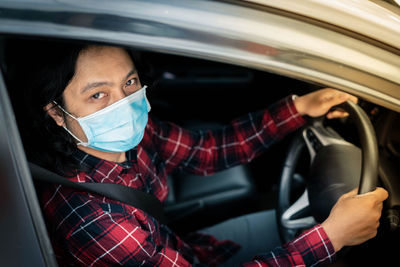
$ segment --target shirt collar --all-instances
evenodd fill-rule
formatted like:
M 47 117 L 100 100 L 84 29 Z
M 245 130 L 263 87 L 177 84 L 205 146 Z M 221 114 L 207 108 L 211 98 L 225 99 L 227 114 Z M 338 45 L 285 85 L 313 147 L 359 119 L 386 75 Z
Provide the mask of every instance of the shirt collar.
M 119 169 L 120 167 L 120 171 L 131 168 L 133 164 L 137 162 L 137 149 L 136 147 L 126 152 L 126 161 L 119 163 L 109 161 L 98 158 L 83 151 L 77 148 L 74 152 L 73 157 L 78 163 L 80 165 L 85 169 L 90 170 L 90 171 L 97 168 L 101 165 L 105 167 L 107 166 L 111 169 L 115 167 L 116 164 Z

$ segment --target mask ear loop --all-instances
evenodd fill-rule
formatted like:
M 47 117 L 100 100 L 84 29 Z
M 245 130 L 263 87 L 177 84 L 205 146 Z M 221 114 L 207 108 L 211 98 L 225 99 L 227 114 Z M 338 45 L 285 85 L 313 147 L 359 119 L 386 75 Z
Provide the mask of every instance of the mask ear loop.
M 78 141 L 77 145 L 88 146 L 89 144 L 88 142 L 84 142 L 81 140 L 68 129 L 64 126 L 62 126 L 72 137 Z M 52 102 L 66 114 L 75 120 L 79 123 L 78 119 L 63 108 L 55 101 Z
M 148 101 L 146 93 L 147 86 L 142 87 L 144 88 L 144 97 L 146 101 L 147 107 L 147 112 L 150 112 L 151 108 L 150 102 Z

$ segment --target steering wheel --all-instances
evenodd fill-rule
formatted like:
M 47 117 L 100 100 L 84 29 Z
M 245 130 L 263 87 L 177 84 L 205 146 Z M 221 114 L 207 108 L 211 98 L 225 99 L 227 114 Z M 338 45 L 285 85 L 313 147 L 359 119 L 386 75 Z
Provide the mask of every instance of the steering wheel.
M 290 241 L 303 230 L 307 229 L 325 220 L 328 216 L 331 209 L 341 195 L 350 191 L 358 186 L 360 194 L 374 190 L 378 184 L 378 148 L 374 129 L 368 117 L 362 108 L 352 102 L 348 101 L 338 106 L 349 113 L 357 128 L 361 149 L 348 142 L 332 129 L 323 125 L 323 119 L 316 119 L 309 125 L 303 128 L 295 138 L 289 147 L 281 174 L 278 196 L 277 221 L 280 236 L 283 243 Z M 300 177 L 294 173 L 300 158 L 306 147 L 310 156 L 311 166 L 307 178 L 302 181 L 306 184 L 304 192 L 296 200 L 292 200 L 294 180 Z

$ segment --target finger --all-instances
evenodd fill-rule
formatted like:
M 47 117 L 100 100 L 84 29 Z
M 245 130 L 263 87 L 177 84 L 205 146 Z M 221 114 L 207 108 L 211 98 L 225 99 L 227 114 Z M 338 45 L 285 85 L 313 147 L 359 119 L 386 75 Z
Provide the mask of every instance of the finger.
M 332 107 L 340 104 L 346 101 L 350 98 L 350 95 L 346 93 L 338 91 L 334 92 L 335 93 L 329 92 L 324 98 L 325 102 L 324 105 L 326 105 L 328 107 Z
M 372 193 L 375 193 L 381 202 L 382 201 L 383 201 L 387 199 L 389 195 L 388 192 L 388 191 L 381 187 L 377 187 Z
M 379 202 L 378 206 L 377 207 L 380 212 L 382 211 L 383 207 L 383 202 Z
M 377 200 L 377 201 L 381 202 L 387 199 L 389 195 L 387 191 L 383 188 L 382 187 L 378 187 L 373 191 L 362 194 L 359 195 L 361 196 L 374 195 L 374 196 Z
M 358 192 L 358 187 L 357 187 L 352 190 L 344 194 L 343 193 L 343 197 L 349 197 L 356 196 Z
M 352 101 L 352 102 L 357 104 L 358 102 L 358 98 L 352 95 L 349 95 L 349 96 L 348 100 Z
M 332 111 L 327 114 L 327 117 L 328 119 L 341 118 L 349 116 L 349 113 L 345 112 L 346 111 L 334 110 L 336 111 Z
M 339 96 L 337 96 L 341 99 L 345 99 L 357 104 L 358 102 L 358 98 L 350 94 L 343 92 L 339 92 Z

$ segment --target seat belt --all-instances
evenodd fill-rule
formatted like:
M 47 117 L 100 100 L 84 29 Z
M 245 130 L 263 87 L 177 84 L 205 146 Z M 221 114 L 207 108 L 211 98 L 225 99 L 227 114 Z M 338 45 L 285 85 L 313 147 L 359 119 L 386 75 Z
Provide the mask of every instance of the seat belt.
M 81 183 L 73 182 L 59 175 L 37 165 L 29 162 L 29 166 L 34 180 L 54 184 L 58 184 L 83 191 L 91 192 L 115 200 L 128 204 L 146 212 L 163 224 L 167 223 L 163 208 L 163 205 L 161 201 L 153 195 L 141 191 L 130 187 L 119 184 L 105 183 Z

